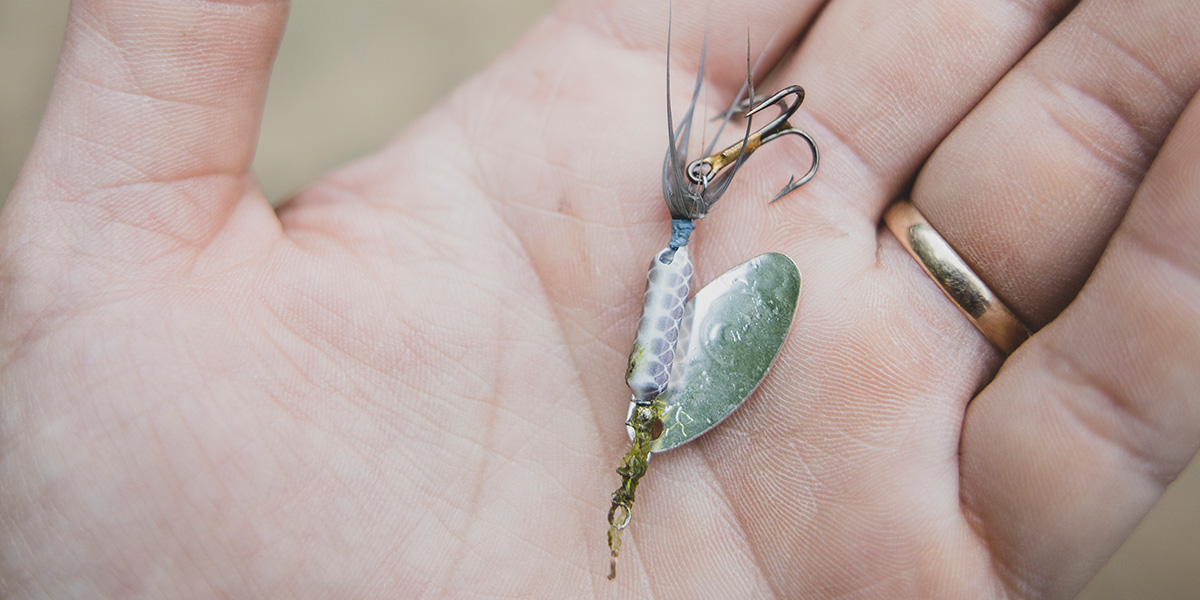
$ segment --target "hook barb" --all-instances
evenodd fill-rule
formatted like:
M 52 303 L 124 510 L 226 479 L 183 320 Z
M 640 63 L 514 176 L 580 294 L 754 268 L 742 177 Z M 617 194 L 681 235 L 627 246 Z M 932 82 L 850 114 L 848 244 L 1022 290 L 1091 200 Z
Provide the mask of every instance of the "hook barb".
M 769 96 L 754 96 L 736 105 L 733 109 L 744 109 L 753 105 L 745 114 L 747 119 L 771 106 L 778 106 L 781 112 L 771 122 L 755 131 L 744 139 L 719 152 L 696 160 L 689 164 L 686 171 L 688 178 L 693 184 L 706 185 L 724 170 L 740 159 L 744 159 L 766 144 L 787 135 L 798 135 L 803 138 L 810 149 L 812 161 L 807 172 L 798 178 L 793 175 L 787 184 L 769 203 L 773 203 L 805 184 L 814 177 L 819 166 L 819 152 L 816 142 L 809 133 L 794 126 L 788 120 L 797 110 L 805 97 L 805 91 L 801 86 L 791 85 Z

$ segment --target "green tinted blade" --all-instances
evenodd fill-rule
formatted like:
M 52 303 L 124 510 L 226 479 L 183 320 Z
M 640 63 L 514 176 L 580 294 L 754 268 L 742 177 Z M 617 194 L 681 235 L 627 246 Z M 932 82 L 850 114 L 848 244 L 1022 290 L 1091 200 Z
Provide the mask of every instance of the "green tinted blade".
M 769 253 L 758 256 L 728 271 L 699 291 L 687 305 L 668 388 L 657 400 L 663 404 L 663 433 L 651 447 L 653 452 L 668 450 L 686 443 L 705 433 L 729 415 L 748 398 L 765 376 L 784 343 L 796 309 L 800 288 L 800 275 L 794 263 L 783 254 Z

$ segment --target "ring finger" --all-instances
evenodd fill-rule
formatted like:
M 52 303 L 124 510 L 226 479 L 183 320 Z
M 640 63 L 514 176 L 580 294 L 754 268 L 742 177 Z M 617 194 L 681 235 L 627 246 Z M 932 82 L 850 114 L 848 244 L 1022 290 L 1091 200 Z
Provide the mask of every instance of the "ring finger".
M 1190 1 L 1131 4 L 1097 0 L 1080 5 L 999 84 L 938 148 L 920 174 L 912 194 L 914 204 L 1027 324 L 1039 328 L 1060 313 L 1082 287 L 1166 136 L 1200 83 L 1200 64 L 1193 49 L 1200 46 L 1200 5 Z
M 1195 442 L 1184 415 L 1195 406 L 1167 373 L 1196 368 L 1176 350 L 1189 334 L 1188 318 L 1171 321 L 1159 293 L 1121 304 L 1154 287 L 1138 278 L 1145 273 L 1125 269 L 1125 280 L 1114 280 L 1112 265 L 1128 261 L 1128 244 L 1109 244 L 1120 225 L 1128 242 L 1130 228 L 1122 223 L 1137 191 L 1142 222 L 1155 207 L 1155 194 L 1139 191 L 1146 173 L 1200 83 L 1200 65 L 1194 50 L 1200 40 L 1200 7 L 1189 1 L 1131 6 L 1096 0 L 1081 4 L 1003 80 L 941 145 L 920 173 L 911 197 L 930 222 L 1029 326 L 1040 327 L 1057 320 L 1003 368 L 996 380 L 969 406 L 961 446 L 963 504 L 1008 584 L 1021 591 L 1071 593 L 1115 546 L 1161 490 L 1158 481 L 1176 474 Z M 1092 273 L 1104 251 L 1110 268 Z

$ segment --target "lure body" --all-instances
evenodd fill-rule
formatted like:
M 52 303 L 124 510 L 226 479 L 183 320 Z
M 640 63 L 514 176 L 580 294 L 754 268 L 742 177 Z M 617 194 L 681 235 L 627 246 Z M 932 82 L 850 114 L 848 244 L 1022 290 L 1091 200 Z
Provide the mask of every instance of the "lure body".
M 643 312 L 627 366 L 626 381 L 633 395 L 626 423 L 632 442 L 617 469 L 623 483 L 613 494 L 608 519 L 608 543 L 611 554 L 609 580 L 615 577 L 622 533 L 629 525 L 638 482 L 646 472 L 650 454 L 682 445 L 708 430 L 738 407 L 759 383 L 783 345 L 799 291 L 799 276 L 789 258 L 775 254 L 763 255 L 728 272 L 688 302 L 693 267 L 686 249 L 695 221 L 706 216 L 750 154 L 768 142 L 788 134 L 799 134 L 810 146 L 813 158 L 809 172 L 798 180 L 794 177 L 775 200 L 806 183 L 815 174 L 820 158 L 812 137 L 788 123 L 804 98 L 804 89 L 794 85 L 760 101 L 754 92 L 748 58 L 745 89 L 746 129 L 740 142 L 718 153 L 687 163 L 688 144 L 704 71 L 705 43 L 690 105 L 676 128 L 671 107 L 669 68 L 667 78 L 667 120 L 668 146 L 662 173 L 663 196 L 672 219 L 671 241 L 652 260 L 643 301 Z M 780 106 L 781 114 L 768 125 L 752 133 L 750 116 L 770 106 Z M 679 343 L 692 326 L 693 319 L 702 337 Z M 725 113 L 722 128 L 739 109 L 741 92 L 733 108 Z M 729 341 L 723 337 L 724 326 L 732 325 Z M 723 378 L 714 386 L 711 377 Z
M 631 445 L 616 472 L 622 476 L 621 486 L 612 494 L 612 504 L 608 515 L 609 529 L 607 536 L 611 554 L 609 579 L 615 578 L 617 558 L 620 550 L 622 532 L 630 522 L 637 486 L 647 467 L 652 445 L 661 432 L 663 405 L 655 401 L 667 388 L 690 288 L 690 281 L 694 270 L 686 246 L 674 248 L 670 245 L 655 255 L 647 274 L 647 283 L 643 301 L 643 310 L 626 370 L 626 381 L 633 394 L 630 413 L 626 422 L 631 434 Z
M 656 255 L 647 274 L 647 284 L 643 302 L 643 310 L 627 366 L 626 381 L 633 394 L 634 403 L 649 404 L 666 389 L 674 360 L 681 322 L 690 290 L 690 280 L 694 271 L 686 246 L 676 250 L 666 247 Z

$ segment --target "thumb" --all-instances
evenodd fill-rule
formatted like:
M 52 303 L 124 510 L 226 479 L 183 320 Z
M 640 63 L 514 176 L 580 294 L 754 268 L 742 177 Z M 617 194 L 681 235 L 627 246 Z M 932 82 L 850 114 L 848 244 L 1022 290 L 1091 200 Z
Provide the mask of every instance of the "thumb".
M 9 226 L 20 226 L 25 234 L 71 246 L 54 250 L 83 252 L 91 256 L 125 255 L 135 247 L 157 255 L 164 244 L 202 246 L 217 233 L 241 200 L 253 195 L 265 213 L 269 209 L 248 178 L 271 66 L 285 24 L 288 7 L 287 0 L 78 0 L 72 2 L 53 92 L 34 147 L 9 202 Z

